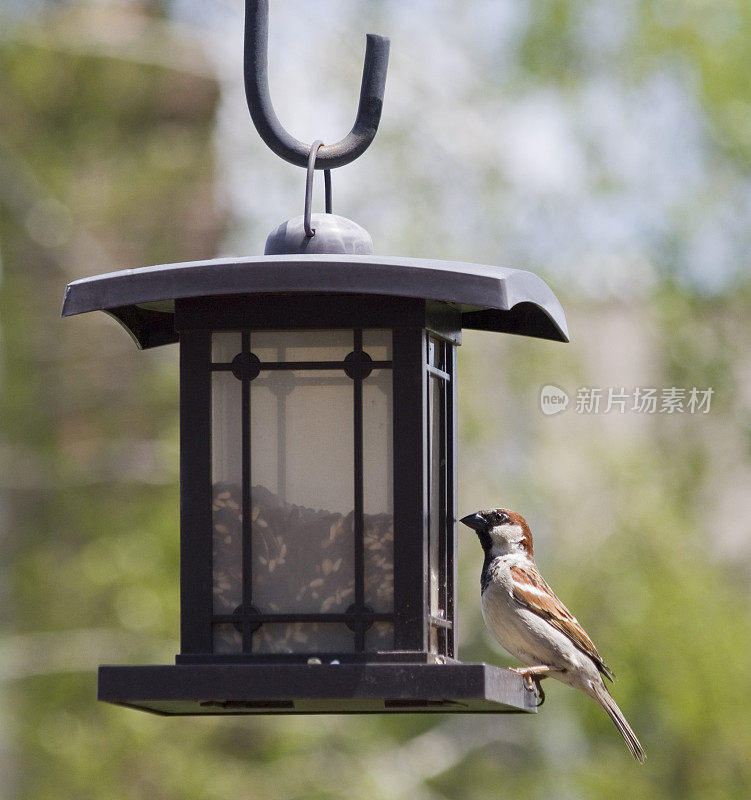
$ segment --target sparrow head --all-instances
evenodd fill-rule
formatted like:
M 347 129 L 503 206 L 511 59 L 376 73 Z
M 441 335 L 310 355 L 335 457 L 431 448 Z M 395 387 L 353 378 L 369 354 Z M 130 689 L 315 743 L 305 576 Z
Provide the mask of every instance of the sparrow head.
M 473 529 L 477 534 L 484 551 L 492 557 L 515 553 L 523 553 L 532 559 L 533 555 L 533 543 L 530 529 L 524 518 L 517 513 L 505 508 L 478 511 L 459 520 L 464 524 Z

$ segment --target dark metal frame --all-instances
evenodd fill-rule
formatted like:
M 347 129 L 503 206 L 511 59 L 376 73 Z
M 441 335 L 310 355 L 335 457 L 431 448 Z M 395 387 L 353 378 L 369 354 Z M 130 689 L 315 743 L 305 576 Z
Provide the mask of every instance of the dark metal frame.
M 305 315 L 306 297 L 316 302 L 323 295 L 338 295 L 344 303 L 366 294 L 370 304 L 358 303 L 371 318 L 386 304 L 400 299 L 407 310 L 416 298 L 450 303 L 462 312 L 462 327 L 568 341 L 565 313 L 554 294 L 538 276 L 526 271 L 475 264 L 408 258 L 311 254 L 222 259 L 145 267 L 80 279 L 67 286 L 62 313 L 66 316 L 102 309 L 118 320 L 143 349 L 178 341 L 175 305 L 186 298 L 203 299 L 211 309 L 221 302 L 232 308 L 243 303 L 252 295 L 258 300 L 273 297 L 276 303 L 289 298 L 288 306 Z M 397 319 L 393 325 L 407 324 Z
M 275 664 L 271 669 L 259 664 L 156 666 L 103 666 L 99 668 L 98 699 L 159 714 L 176 715 L 371 713 L 499 713 L 537 713 L 536 693 L 526 691 L 522 678 L 509 670 L 485 664 L 442 664 L 368 663 L 331 665 Z
M 118 317 L 143 347 L 181 341 L 181 651 L 174 666 L 100 666 L 99 699 L 162 714 L 488 712 L 535 711 L 536 701 L 517 674 L 491 666 L 456 662 L 456 350 L 462 325 L 566 340 L 564 313 L 549 288 L 529 272 L 408 260 L 298 256 L 211 262 L 139 269 L 77 281 L 67 288 L 63 316 L 99 309 Z M 233 655 L 213 654 L 211 427 L 211 330 L 269 330 L 355 328 L 391 328 L 393 337 L 394 459 L 394 651 L 327 656 L 340 664 L 299 664 L 305 654 L 254 654 L 250 664 Z M 446 620 L 430 618 L 428 590 L 429 569 L 428 386 L 434 372 L 426 361 L 429 335 L 445 342 L 445 361 L 438 377 L 444 378 L 444 428 L 446 464 L 444 548 L 439 554 L 446 585 Z M 430 652 L 430 625 L 440 627 L 439 653 Z
M 536 712 L 537 699 L 515 672 L 481 664 L 460 664 L 456 648 L 456 346 L 461 343 L 461 324 L 566 340 L 565 317 L 550 289 L 530 273 L 411 260 L 328 258 L 260 259 L 147 268 L 87 279 L 69 285 L 63 310 L 64 316 L 100 309 L 117 316 L 142 346 L 181 341 L 181 651 L 174 666 L 100 666 L 98 699 L 160 714 L 375 713 L 440 712 Z M 375 328 L 392 329 L 394 421 L 394 651 L 327 655 L 334 663 L 299 663 L 306 654 L 254 654 L 250 664 L 233 655 L 213 654 L 211 416 L 211 331 L 312 329 Z M 445 408 L 442 418 L 446 475 L 441 480 L 445 509 L 439 556 L 445 582 L 446 619 L 430 618 L 428 589 L 429 569 L 428 386 L 434 374 L 442 380 Z M 443 368 L 431 369 L 426 356 L 430 336 L 440 339 L 445 350 Z M 438 653 L 430 652 L 430 625 L 440 628 Z M 401 269 L 411 273 L 408 281 L 389 282 Z M 286 285 L 281 292 L 267 293 L 268 282 Z M 480 301 L 484 286 L 496 299 Z M 346 616 L 331 616 L 336 621 L 355 621 Z
M 354 628 L 355 653 L 325 654 L 340 661 L 430 661 L 440 657 L 456 658 L 454 629 L 456 526 L 455 425 L 455 349 L 460 340 L 460 311 L 444 304 L 394 299 L 373 304 L 371 298 L 330 296 L 311 303 L 311 298 L 245 298 L 234 302 L 203 300 L 177 302 L 176 318 L 181 340 L 181 429 L 183 433 L 183 457 L 181 461 L 181 552 L 182 644 L 177 663 L 300 662 L 321 653 L 252 654 L 252 632 L 263 622 L 345 622 Z M 231 369 L 243 383 L 243 508 L 250 508 L 249 383 L 262 370 L 347 368 L 354 381 L 355 475 L 355 605 L 348 613 L 286 614 L 257 613 L 251 606 L 249 513 L 243 513 L 244 610 L 234 615 L 213 615 L 212 593 L 211 444 L 211 373 Z M 363 589 L 362 371 L 356 368 L 362 349 L 362 327 L 392 330 L 393 360 L 368 362 L 367 369 L 391 368 L 393 381 L 394 613 L 375 613 L 364 607 Z M 439 502 L 447 513 L 440 526 L 441 584 L 445 584 L 445 618 L 431 617 L 428 603 L 430 499 L 428 424 L 429 384 L 437 370 L 428 364 L 428 336 L 438 340 L 445 351 L 445 371 L 439 370 L 445 396 L 441 411 L 444 471 Z M 326 320 L 326 328 L 354 330 L 354 359 L 348 362 L 252 363 L 249 330 L 320 328 L 320 320 Z M 243 330 L 241 359 L 226 363 L 211 363 L 211 332 L 215 330 Z M 212 624 L 241 623 L 243 634 L 243 654 L 213 654 Z M 394 650 L 366 653 L 364 632 L 374 620 L 394 623 Z M 441 647 L 430 649 L 430 625 L 440 628 Z
M 180 545 L 181 651 L 185 654 L 211 653 L 212 643 L 211 616 L 211 597 L 195 590 L 195 586 L 212 585 L 212 491 L 210 446 L 211 440 L 211 376 L 208 367 L 211 357 L 210 336 L 206 332 L 185 329 L 181 333 L 180 362 L 180 510 L 181 530 Z
M 455 346 L 434 333 L 426 332 L 428 355 L 426 363 L 428 408 L 427 420 L 429 428 L 426 440 L 428 447 L 426 472 L 429 482 L 429 510 L 428 551 L 437 553 L 438 567 L 438 603 L 441 615 L 432 614 L 433 609 L 429 609 L 430 632 L 428 649 L 446 657 L 455 657 L 456 639 L 454 614 L 456 545 L 455 472 L 455 442 L 450 440 L 455 414 Z M 433 426 L 437 426 L 438 450 L 434 452 Z M 429 354 L 432 344 L 438 364 L 433 364 Z M 437 506 L 440 518 L 432 520 L 432 511 Z M 438 387 L 438 404 L 435 401 L 434 387 Z M 433 548 L 432 536 L 437 536 L 437 547 Z

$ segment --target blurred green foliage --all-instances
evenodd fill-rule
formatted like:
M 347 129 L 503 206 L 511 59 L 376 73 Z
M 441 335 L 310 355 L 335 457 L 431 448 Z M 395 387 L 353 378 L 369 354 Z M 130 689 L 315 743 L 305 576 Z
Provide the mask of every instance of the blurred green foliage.
M 169 663 L 178 649 L 177 365 L 175 347 L 141 354 L 109 318 L 58 320 L 63 288 L 71 279 L 116 268 L 211 257 L 223 235 L 212 135 L 220 97 L 214 81 L 166 68 L 4 40 L 0 41 L 0 216 L 2 364 L 0 395 L 2 490 L 0 683 L 0 796 L 41 799 L 90 798 L 371 798 L 686 798 L 746 800 L 751 782 L 751 706 L 743 689 L 751 654 L 748 523 L 742 502 L 751 464 L 748 318 L 751 296 L 746 280 L 706 297 L 664 269 L 652 289 L 621 302 L 596 303 L 571 292 L 565 299 L 574 342 L 569 345 L 467 333 L 461 353 L 461 504 L 466 510 L 496 502 L 517 508 L 533 523 L 542 571 L 591 634 L 620 678 L 613 693 L 649 752 L 646 768 L 633 763 L 607 717 L 585 698 L 553 685 L 538 716 L 165 719 L 95 703 L 97 663 Z M 701 78 L 694 91 L 721 148 L 743 174 L 751 160 L 750 4 L 723 0 L 706 9 L 700 3 L 629 3 L 635 27 L 616 67 L 635 81 L 657 63 L 689 63 Z M 711 414 L 614 418 L 566 415 L 544 419 L 535 408 L 540 386 L 609 386 L 618 380 L 643 385 L 715 388 Z M 559 86 L 564 93 L 603 65 L 587 61 L 577 43 L 587 2 L 531 2 L 515 65 L 522 83 Z M 460 534 L 462 659 L 510 663 L 483 633 L 478 606 L 479 549 L 473 538 Z M 488 182 L 488 203 L 500 187 Z

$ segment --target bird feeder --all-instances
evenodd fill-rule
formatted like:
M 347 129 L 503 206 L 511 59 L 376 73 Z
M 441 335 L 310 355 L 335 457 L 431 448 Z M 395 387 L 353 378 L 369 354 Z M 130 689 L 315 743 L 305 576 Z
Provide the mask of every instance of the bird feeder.
M 247 0 L 246 84 L 251 115 L 263 139 L 284 159 L 307 168 L 305 215 L 283 224 L 268 237 L 265 255 L 138 268 L 79 280 L 67 286 L 63 316 L 101 310 L 117 319 L 142 349 L 178 343 L 180 363 L 180 535 L 181 649 L 173 665 L 99 667 L 99 699 L 165 714 L 456 711 L 534 711 L 535 700 L 514 672 L 483 664 L 461 664 L 457 651 L 456 584 L 457 391 L 455 358 L 463 327 L 568 341 L 563 309 L 545 283 L 530 272 L 466 263 L 375 256 L 369 235 L 356 224 L 332 213 L 330 171 L 361 155 L 375 135 L 380 115 L 388 55 L 388 39 L 369 36 L 358 117 L 351 135 L 331 147 L 298 143 L 281 128 L 270 103 L 266 73 L 267 1 Z M 312 214 L 310 200 L 314 169 L 326 170 L 327 214 Z

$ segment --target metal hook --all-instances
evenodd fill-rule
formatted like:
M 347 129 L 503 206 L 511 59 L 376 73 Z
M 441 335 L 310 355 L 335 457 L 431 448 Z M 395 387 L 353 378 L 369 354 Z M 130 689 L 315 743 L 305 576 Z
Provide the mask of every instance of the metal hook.
M 251 117 L 260 136 L 273 152 L 290 163 L 303 167 L 307 166 L 310 147 L 289 134 L 282 126 L 273 108 L 268 85 L 268 0 L 246 0 L 245 39 L 245 90 Z M 321 148 L 317 155 L 315 168 L 329 170 L 346 165 L 361 155 L 374 139 L 381 116 L 390 45 L 389 38 L 368 33 L 360 97 L 356 120 L 350 133 L 338 142 Z

